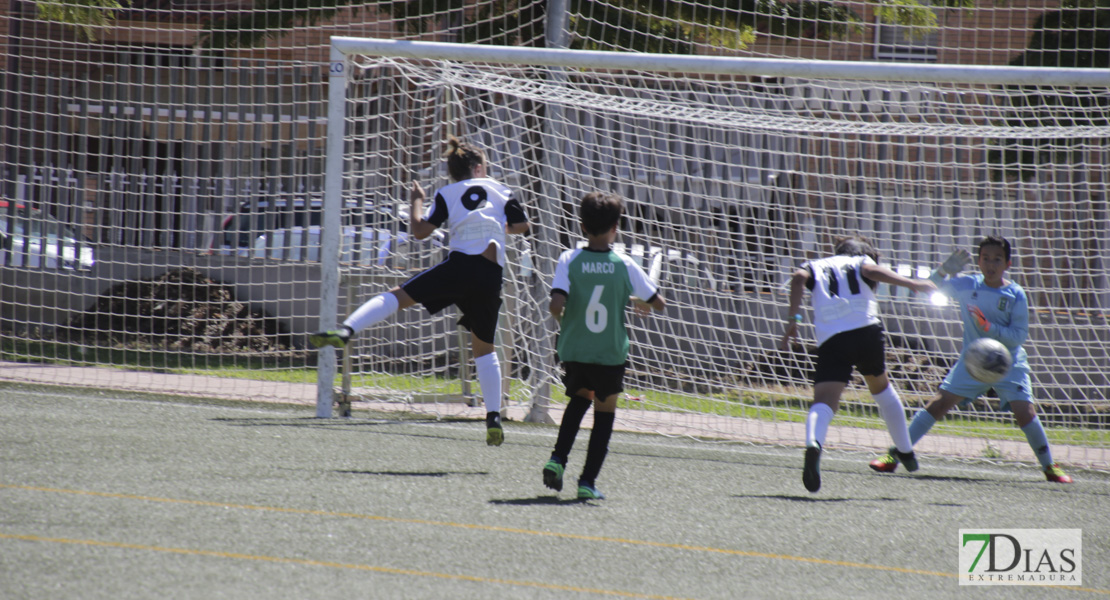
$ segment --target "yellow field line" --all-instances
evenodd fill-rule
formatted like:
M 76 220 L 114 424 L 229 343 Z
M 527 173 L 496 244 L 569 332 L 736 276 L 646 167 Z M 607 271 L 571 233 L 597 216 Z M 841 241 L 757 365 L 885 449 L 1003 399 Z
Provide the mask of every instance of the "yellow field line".
M 385 522 L 437 526 L 574 540 L 601 542 L 709 553 L 843 567 L 858 569 L 952 578 L 958 578 L 959 574 L 853 562 L 721 548 L 621 538 L 531 530 L 497 526 L 402 518 L 340 512 L 265 506 L 236 504 L 196 500 L 166 498 L 112 493 L 4 484 L 0 484 L 0 489 L 12 489 L 143 501 L 282 513 L 345 518 Z M 1110 590 L 1061 586 L 1061 588 L 1110 595 Z
M 17 489 L 32 491 L 165 503 L 306 515 L 347 518 L 374 521 L 447 527 L 575 540 L 612 543 L 749 557 L 762 558 L 883 571 L 955 578 L 956 574 L 832 560 L 720 548 L 621 538 L 522 529 L 497 526 L 390 517 L 352 513 L 253 505 L 247 505 L 195 500 L 154 497 L 125 494 L 16 485 L 0 484 L 0 488 Z
M 654 600 L 685 600 L 675 597 L 635 593 L 629 592 L 524 581 L 451 574 L 346 563 L 256 555 L 214 551 L 164 547 L 125 543 L 45 537 L 29 535 L 16 535 L 0 533 L 0 539 L 66 544 L 148 551 L 173 554 L 268 562 L 273 563 L 367 571 L 379 573 L 436 578 L 450 580 L 497 584 L 621 597 Z

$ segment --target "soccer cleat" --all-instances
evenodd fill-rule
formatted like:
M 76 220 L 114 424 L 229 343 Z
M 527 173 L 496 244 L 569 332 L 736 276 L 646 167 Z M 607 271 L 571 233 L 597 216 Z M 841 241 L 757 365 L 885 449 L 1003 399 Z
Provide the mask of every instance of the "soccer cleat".
M 501 422 L 500 412 L 491 411 L 487 413 L 487 445 L 492 446 L 500 446 L 504 440 L 504 434 Z
M 1073 479 L 1068 475 L 1055 463 L 1044 470 L 1047 481 L 1059 483 L 1073 483 Z
M 919 466 L 914 452 L 912 451 L 905 453 L 899 452 L 895 449 L 894 456 L 905 466 L 907 471 L 912 472 L 918 470 Z
M 605 499 L 605 495 L 594 486 L 594 485 L 579 481 L 577 495 L 578 499 Z
M 820 488 L 821 483 L 819 466 L 822 449 L 820 443 L 815 442 L 815 445 L 806 447 L 805 454 L 805 461 L 802 480 L 807 490 L 811 492 L 817 492 Z
M 891 448 L 887 453 L 871 462 L 869 466 L 877 472 L 884 473 L 893 473 L 897 468 L 900 460 L 895 456 L 896 448 Z
M 344 326 L 337 329 L 322 331 L 311 334 L 308 339 L 310 344 L 317 348 L 321 348 L 327 346 L 333 346 L 339 348 L 344 348 L 350 339 L 351 335 L 351 331 L 348 327 Z
M 556 491 L 561 491 L 563 486 L 563 474 L 566 467 L 554 459 L 550 459 L 543 468 L 543 481 L 545 486 Z

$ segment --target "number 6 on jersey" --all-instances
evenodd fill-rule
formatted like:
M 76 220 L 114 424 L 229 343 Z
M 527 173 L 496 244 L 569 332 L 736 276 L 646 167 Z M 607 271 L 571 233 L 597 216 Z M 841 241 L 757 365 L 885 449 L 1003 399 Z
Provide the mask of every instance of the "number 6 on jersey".
M 588 329 L 594 333 L 602 333 L 605 329 L 608 323 L 608 310 L 601 302 L 602 295 L 604 291 L 604 285 L 595 285 L 586 309 L 586 324 Z

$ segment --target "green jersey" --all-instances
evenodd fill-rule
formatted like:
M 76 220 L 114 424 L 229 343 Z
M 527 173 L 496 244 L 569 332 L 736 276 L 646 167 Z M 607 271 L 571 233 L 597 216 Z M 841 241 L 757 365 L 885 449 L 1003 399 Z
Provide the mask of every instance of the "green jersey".
M 626 255 L 612 250 L 601 251 L 579 248 L 564 252 L 557 263 L 552 292 L 564 294 L 567 299 L 561 323 L 560 335 L 557 347 L 559 359 L 564 362 L 577 362 L 612 366 L 625 364 L 627 358 L 629 343 L 625 320 L 625 308 L 631 295 L 649 302 L 657 293 L 657 288 L 640 266 Z

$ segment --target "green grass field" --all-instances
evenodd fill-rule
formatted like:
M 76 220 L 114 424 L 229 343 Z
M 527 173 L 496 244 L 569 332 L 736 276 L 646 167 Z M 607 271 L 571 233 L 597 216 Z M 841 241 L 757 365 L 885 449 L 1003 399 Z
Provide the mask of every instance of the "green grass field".
M 5 339 L 0 350 L 0 360 L 19 362 L 41 362 L 71 366 L 103 367 L 107 365 L 122 369 L 289 383 L 316 383 L 315 353 L 296 351 L 274 355 L 187 353 L 169 350 L 95 347 L 89 348 L 54 342 Z M 704 414 L 779 422 L 804 422 L 810 401 L 808 388 L 780 388 L 762 391 L 734 390 L 694 395 L 662 392 L 654 390 L 628 389 L 618 405 L 622 408 Z M 1024 440 L 1008 414 L 963 411 L 949 423 L 939 423 L 933 431 L 947 435 L 998 440 Z M 379 373 L 353 375 L 351 381 L 351 390 L 419 390 L 423 393 L 453 395 L 463 393 L 460 380 L 436 376 L 419 376 Z M 869 394 L 851 387 L 844 396 L 837 418 L 840 423 L 867 429 L 885 429 Z M 1052 443 L 1103 448 L 1110 447 L 1110 430 L 1103 428 L 1068 426 L 1052 421 L 1047 429 Z M 509 396 L 527 398 L 530 392 L 522 382 L 513 379 Z M 903 395 L 903 401 L 910 407 L 920 406 L 929 399 Z M 565 397 L 562 387 L 552 386 L 552 400 L 562 402 Z M 336 375 L 335 386 L 342 386 L 341 375 Z
M 98 389 L 38 389 L 0 384 L 0 465 L 0 573 L 3 598 L 240 598 L 253 599 L 350 598 L 486 600 L 497 597 L 548 600 L 617 598 L 722 600 L 742 597 L 888 599 L 894 597 L 1058 600 L 1105 597 L 1110 593 L 1110 543 L 1105 505 L 1110 491 L 1110 473 L 1077 470 L 1074 485 L 1050 484 L 1033 468 L 934 457 L 919 473 L 875 474 L 864 451 L 831 449 L 822 461 L 822 488 L 810 494 L 801 483 L 801 454 L 794 448 L 747 444 L 709 444 L 687 439 L 615 431 L 599 482 L 606 500 L 577 500 L 575 485 L 558 493 L 545 487 L 539 474 L 557 434 L 554 427 L 519 424 L 503 447 L 486 447 L 480 423 L 411 413 L 371 412 L 356 419 L 316 419 L 301 406 L 254 402 L 233 403 L 181 396 L 145 397 Z M 1050 587 L 961 587 L 960 529 L 1081 529 L 1083 580 Z M 588 441 L 580 434 L 569 464 L 571 478 L 581 466 Z

